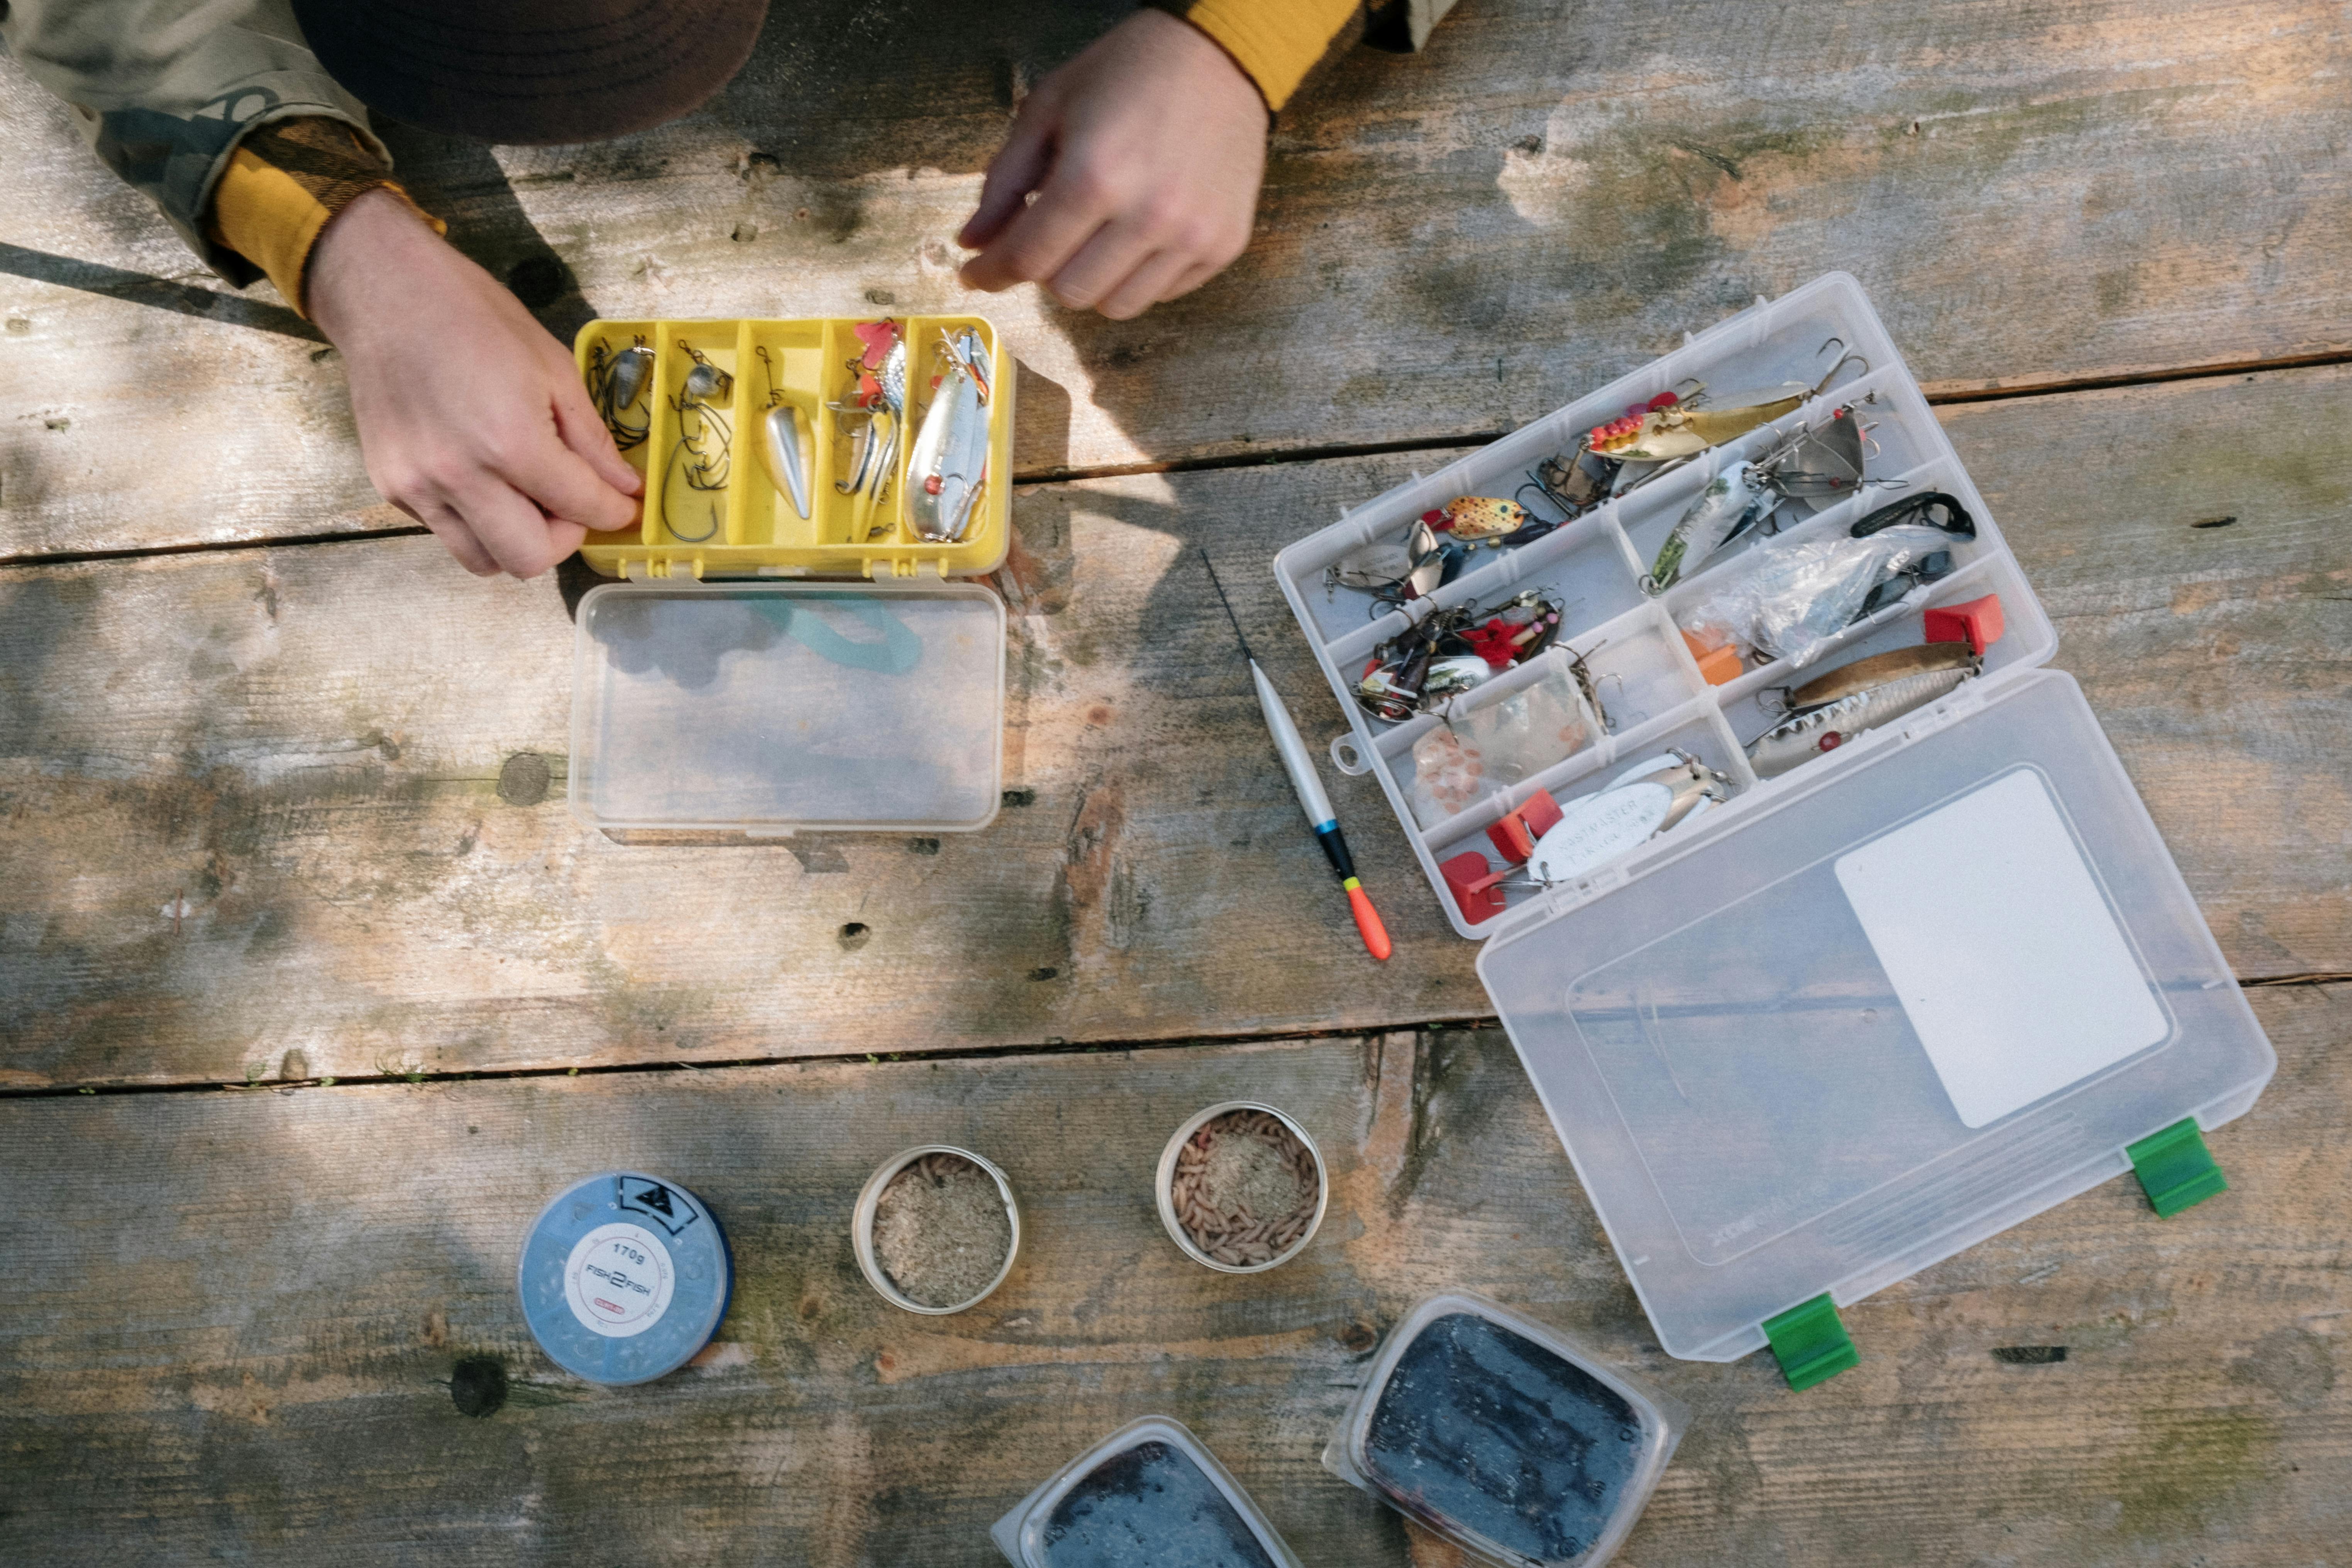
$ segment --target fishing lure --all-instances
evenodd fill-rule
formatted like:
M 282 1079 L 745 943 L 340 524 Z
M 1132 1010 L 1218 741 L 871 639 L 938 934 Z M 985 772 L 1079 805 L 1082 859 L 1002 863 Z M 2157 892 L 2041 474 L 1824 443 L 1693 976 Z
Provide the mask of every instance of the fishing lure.
M 868 524 L 895 472 L 904 414 L 907 353 L 902 333 L 895 319 L 855 323 L 852 330 L 863 348 L 846 365 L 855 379 L 851 397 L 826 405 L 838 416 L 853 444 L 847 479 L 835 480 L 836 493 L 860 497 L 853 515 L 852 533 L 863 528 L 868 539 L 885 531 L 888 524 Z
M 1521 494 L 1530 486 L 1572 518 L 1605 499 L 1622 465 L 1585 449 L 1545 458 L 1529 475 L 1528 485 L 1521 487 Z
M 967 329 L 959 336 L 942 331 L 940 351 L 943 364 L 911 456 L 909 489 L 905 504 L 916 534 L 927 542 L 960 542 L 968 529 L 986 479 L 989 427 L 987 403 L 989 358 L 976 332 Z
M 1607 789 L 1581 798 L 1562 810 L 1560 819 L 1541 835 L 1528 860 L 1528 873 L 1538 885 L 1549 886 L 1581 876 L 1617 858 L 1647 840 L 1677 827 L 1729 797 L 1732 786 L 1725 777 L 1685 752 L 1676 751 L 1635 764 L 1617 776 Z
M 1375 541 L 1349 552 L 1326 569 L 1327 584 L 1371 591 L 1379 601 L 1374 611 L 1421 597 L 1457 577 L 1467 564 L 1471 550 L 1519 545 L 1548 535 L 1561 524 L 1538 516 L 1516 500 L 1463 495 L 1422 514 L 1408 530 L 1404 541 Z
M 1480 924 L 1504 910 L 1507 887 L 1547 888 L 1587 875 L 1730 798 L 1734 789 L 1729 780 L 1686 752 L 1674 750 L 1635 763 L 1619 773 L 1606 787 L 1562 807 L 1548 792 L 1539 791 L 1488 829 L 1488 837 L 1507 863 L 1497 871 L 1480 850 L 1469 850 L 1443 861 L 1439 869 L 1465 921 Z
M 706 494 L 724 492 L 731 476 L 731 424 L 711 401 L 730 395 L 734 378 L 681 339 L 678 346 L 694 362 L 671 405 L 677 416 L 677 437 L 672 447 L 664 471 L 663 515 L 665 526 L 680 543 L 701 543 L 715 537 L 722 521 L 717 500 L 709 501 L 709 525 L 699 533 L 688 534 L 677 527 L 678 510 L 671 504 L 670 490 L 674 482 L 682 478 L 688 491 Z
M 1541 654 L 1557 637 L 1567 605 L 1530 589 L 1489 612 L 1472 603 L 1433 612 L 1413 626 L 1374 649 L 1358 681 L 1354 694 L 1365 713 L 1386 722 L 1402 722 L 1420 711 L 1428 711 L 1506 668 L 1513 668 Z M 1591 697 L 1590 678 L 1579 659 L 1576 668 Z
M 1783 695 L 1790 715 L 1748 745 L 1746 752 L 1759 778 L 1776 777 L 1865 731 L 1937 700 L 1982 671 L 1983 658 L 1965 641 L 1924 644 L 1853 661 Z
M 1864 374 L 1870 369 L 1866 358 L 1844 353 L 1815 384 L 1794 383 L 1796 392 L 1763 402 L 1720 409 L 1698 406 L 1698 394 L 1685 398 L 1664 394 L 1640 409 L 1590 430 L 1579 447 L 1621 462 L 1661 463 L 1683 461 L 1785 416 L 1822 394 L 1844 365 L 1860 363 Z M 1843 350 L 1843 342 L 1832 336 L 1816 353 L 1826 353 L 1833 345 Z
M 643 443 L 649 434 L 653 412 L 648 402 L 643 419 L 632 422 L 626 416 L 643 400 L 650 383 L 655 355 L 640 337 L 630 346 L 613 355 L 602 341 L 593 344 L 586 381 L 593 406 L 620 450 L 626 451 Z
M 1735 462 L 1707 484 L 1670 530 L 1640 588 L 1651 596 L 1661 594 L 1676 582 L 1686 568 L 1694 570 L 1724 546 L 1772 516 L 1790 498 L 1832 499 L 1865 484 L 1864 429 L 1850 405 L 1836 409 L 1822 425 L 1801 428 L 1755 459 Z
M 791 500 L 799 517 L 806 521 L 811 515 L 809 454 L 813 445 L 807 416 L 798 405 L 786 403 L 776 381 L 773 362 L 767 345 L 761 344 L 754 349 L 764 368 L 769 384 L 769 404 L 761 419 L 761 441 L 758 451 L 772 483 Z
M 713 362 L 704 353 L 680 339 L 677 345 L 693 362 L 682 385 L 685 395 L 704 404 L 731 396 L 734 377 Z
M 1530 524 L 1534 514 L 1514 501 L 1478 497 L 1458 497 L 1422 518 L 1434 531 L 1451 532 L 1454 539 L 1467 542 L 1498 542 Z

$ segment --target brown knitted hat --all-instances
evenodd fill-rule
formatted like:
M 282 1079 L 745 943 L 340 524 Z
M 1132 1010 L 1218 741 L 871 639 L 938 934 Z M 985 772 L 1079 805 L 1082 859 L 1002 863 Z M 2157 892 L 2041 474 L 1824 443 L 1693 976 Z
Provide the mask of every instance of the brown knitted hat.
M 748 59 L 767 8 L 767 0 L 291 0 L 298 20 L 322 66 L 355 97 L 393 120 L 436 132 L 500 143 L 545 144 L 597 141 L 640 131 L 676 118 L 712 97 Z

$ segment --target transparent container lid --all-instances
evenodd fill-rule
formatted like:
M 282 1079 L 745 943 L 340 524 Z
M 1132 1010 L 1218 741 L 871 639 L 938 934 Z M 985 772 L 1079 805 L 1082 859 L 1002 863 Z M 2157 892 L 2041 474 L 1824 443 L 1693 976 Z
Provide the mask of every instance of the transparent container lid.
M 2137 795 L 2074 680 L 2061 673 L 2019 669 L 1947 709 L 1919 715 L 1849 767 L 1808 784 L 1801 770 L 1728 832 L 1702 821 L 1642 876 L 1580 901 L 1566 889 L 1515 914 L 1481 955 L 1479 972 L 1666 1351 L 1683 1358 L 1727 1361 L 1765 1345 L 1764 1321 L 1823 1293 L 1849 1303 L 2130 1168 L 2125 1146 L 2189 1116 L 2209 1129 L 2249 1108 L 2276 1060 Z
M 1584 1351 L 1572 1338 L 1476 1295 L 1451 1291 L 1419 1302 L 1389 1335 L 1321 1457 L 1328 1469 L 1456 1543 L 1476 1561 L 1514 1568 L 1598 1568 L 1613 1555 L 1637 1521 L 1677 1446 L 1687 1414 L 1678 1403 L 1626 1377 Z
M 1161 1568 L 1301 1568 L 1297 1559 L 1246 1491 L 1188 1428 L 1170 1416 L 1149 1415 L 1125 1426 L 1065 1465 L 992 1527 L 991 1537 L 1015 1568 L 1106 1568 L 1111 1564 Z
M 1004 693 L 1004 609 L 993 592 L 977 583 L 629 584 L 601 585 L 583 597 L 577 612 L 569 801 L 576 816 L 611 837 L 775 837 L 809 830 L 958 832 L 985 827 L 999 810 Z

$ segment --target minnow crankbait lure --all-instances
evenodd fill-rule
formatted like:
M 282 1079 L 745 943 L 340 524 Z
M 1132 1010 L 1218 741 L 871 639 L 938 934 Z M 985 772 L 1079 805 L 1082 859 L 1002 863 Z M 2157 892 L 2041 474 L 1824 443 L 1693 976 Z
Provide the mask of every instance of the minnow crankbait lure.
M 1898 649 L 1850 663 L 1786 693 L 1791 715 L 1747 747 L 1747 755 L 1759 778 L 1777 777 L 1863 733 L 1939 700 L 1981 671 L 1983 660 L 1966 642 L 1949 642 Z

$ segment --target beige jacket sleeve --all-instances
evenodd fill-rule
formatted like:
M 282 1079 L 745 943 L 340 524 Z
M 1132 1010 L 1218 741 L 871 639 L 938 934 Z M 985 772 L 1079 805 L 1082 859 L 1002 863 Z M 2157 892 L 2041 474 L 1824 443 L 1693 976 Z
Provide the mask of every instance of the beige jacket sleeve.
M 286 0 L 0 0 L 0 43 L 32 79 L 70 105 L 89 143 L 113 173 L 152 197 L 184 239 L 217 272 L 240 287 L 260 276 L 259 268 L 206 231 L 213 194 L 240 142 L 257 127 L 299 117 L 322 117 L 348 123 L 365 149 L 389 164 L 390 159 L 368 126 L 363 107 L 331 80 L 305 44 Z

